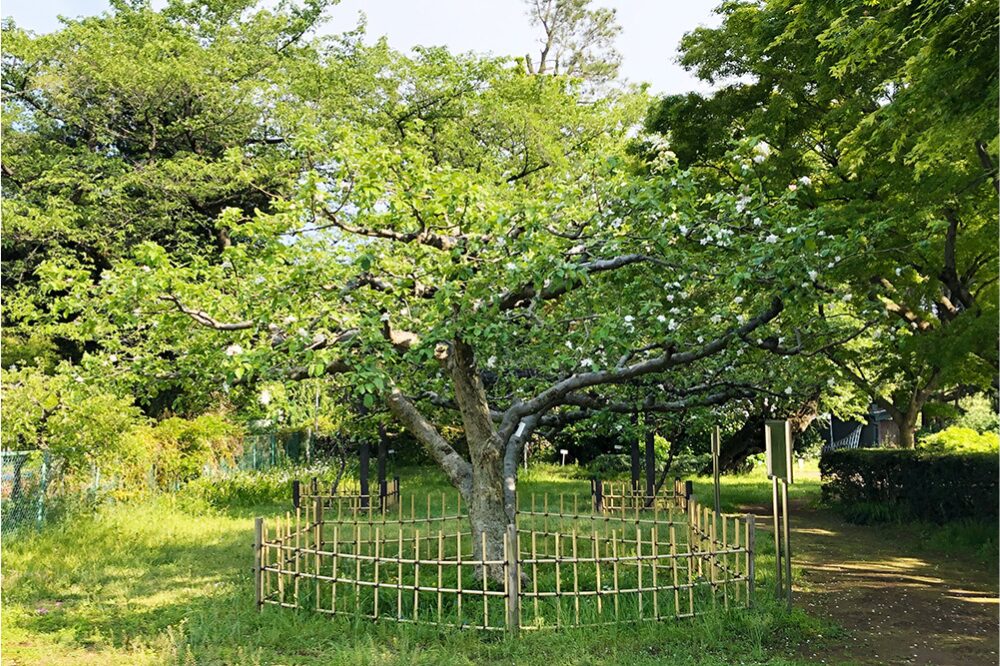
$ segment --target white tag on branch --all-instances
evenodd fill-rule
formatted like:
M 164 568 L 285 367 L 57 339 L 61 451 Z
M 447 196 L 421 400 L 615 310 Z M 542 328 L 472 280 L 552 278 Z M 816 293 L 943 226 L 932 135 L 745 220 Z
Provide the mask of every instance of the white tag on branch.
M 515 433 L 515 437 L 516 437 L 520 438 L 524 433 L 526 428 L 525 422 L 521 422 L 518 427 Z

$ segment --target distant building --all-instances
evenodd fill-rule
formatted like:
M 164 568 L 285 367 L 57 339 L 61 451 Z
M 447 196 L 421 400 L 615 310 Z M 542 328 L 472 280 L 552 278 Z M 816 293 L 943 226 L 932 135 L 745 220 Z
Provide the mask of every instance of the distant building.
M 899 439 L 899 432 L 898 427 L 885 410 L 875 404 L 871 404 L 864 421 L 848 420 L 842 420 L 835 416 L 831 416 L 830 424 L 823 449 L 824 452 L 844 448 L 868 448 L 897 446 Z

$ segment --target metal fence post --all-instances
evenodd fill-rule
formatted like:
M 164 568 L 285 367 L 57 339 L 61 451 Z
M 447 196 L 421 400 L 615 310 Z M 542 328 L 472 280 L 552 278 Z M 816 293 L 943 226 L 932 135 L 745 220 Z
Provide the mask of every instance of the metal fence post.
M 37 508 L 36 525 L 40 528 L 43 523 L 45 515 L 45 505 L 47 492 L 49 457 L 49 452 L 45 451 L 43 454 L 39 480 Z
M 506 603 L 506 626 L 509 631 L 515 632 L 519 631 L 520 603 L 520 584 L 519 551 L 517 528 L 514 523 L 507 526 L 506 539 L 507 544 L 506 551 L 507 588 Z

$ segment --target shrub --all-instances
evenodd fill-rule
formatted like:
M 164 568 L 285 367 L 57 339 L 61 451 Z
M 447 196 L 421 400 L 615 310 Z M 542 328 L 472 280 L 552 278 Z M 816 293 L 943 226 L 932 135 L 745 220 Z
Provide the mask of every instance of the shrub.
M 593 458 L 585 467 L 587 476 L 604 480 L 613 478 L 620 475 L 629 473 L 631 468 L 630 455 L 626 454 L 600 454 Z
M 995 403 L 983 393 L 963 398 L 958 402 L 963 414 L 955 421 L 954 426 L 972 429 L 981 433 L 996 433 L 1000 427 L 1000 416 L 997 411 Z
M 898 518 L 913 518 L 942 522 L 967 517 L 996 517 L 998 513 L 998 468 L 996 455 L 987 453 L 935 454 L 923 451 L 874 449 L 846 449 L 824 455 L 819 464 L 823 480 L 822 495 L 824 500 L 839 505 L 849 519 L 868 522 Z M 874 509 L 875 504 L 885 509 Z
M 995 453 L 1000 451 L 1000 436 L 995 432 L 986 432 L 981 434 L 972 428 L 953 426 L 939 432 L 923 437 L 919 444 L 920 448 L 935 453 Z

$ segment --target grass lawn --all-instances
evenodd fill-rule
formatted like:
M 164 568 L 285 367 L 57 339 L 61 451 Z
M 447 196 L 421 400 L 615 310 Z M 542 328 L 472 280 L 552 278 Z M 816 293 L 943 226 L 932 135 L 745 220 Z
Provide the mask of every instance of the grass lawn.
M 282 514 L 289 506 L 275 502 L 210 510 L 168 495 L 141 503 L 109 505 L 95 515 L 68 519 L 30 537 L 13 540 L 3 546 L 3 656 L 5 664 L 492 664 L 805 664 L 789 657 L 800 643 L 837 640 L 835 629 L 797 610 L 788 616 L 760 593 L 756 609 L 713 613 L 693 619 L 608 628 L 527 633 L 515 638 L 464 631 L 334 618 L 270 607 L 259 613 L 254 610 L 251 569 L 252 516 Z M 769 502 L 770 486 L 762 475 L 724 479 L 724 509 Z M 588 481 L 567 479 L 547 468 L 528 475 L 519 492 L 580 493 L 582 503 L 590 502 Z M 433 470 L 411 470 L 403 475 L 405 492 L 440 492 L 444 480 Z M 759 538 L 758 572 L 769 572 L 774 561 L 768 538 Z M 818 498 L 818 479 L 804 481 L 793 488 L 793 497 Z M 711 497 L 710 479 L 698 479 L 695 490 L 704 502 Z M 760 579 L 758 590 L 767 589 L 765 579 Z

